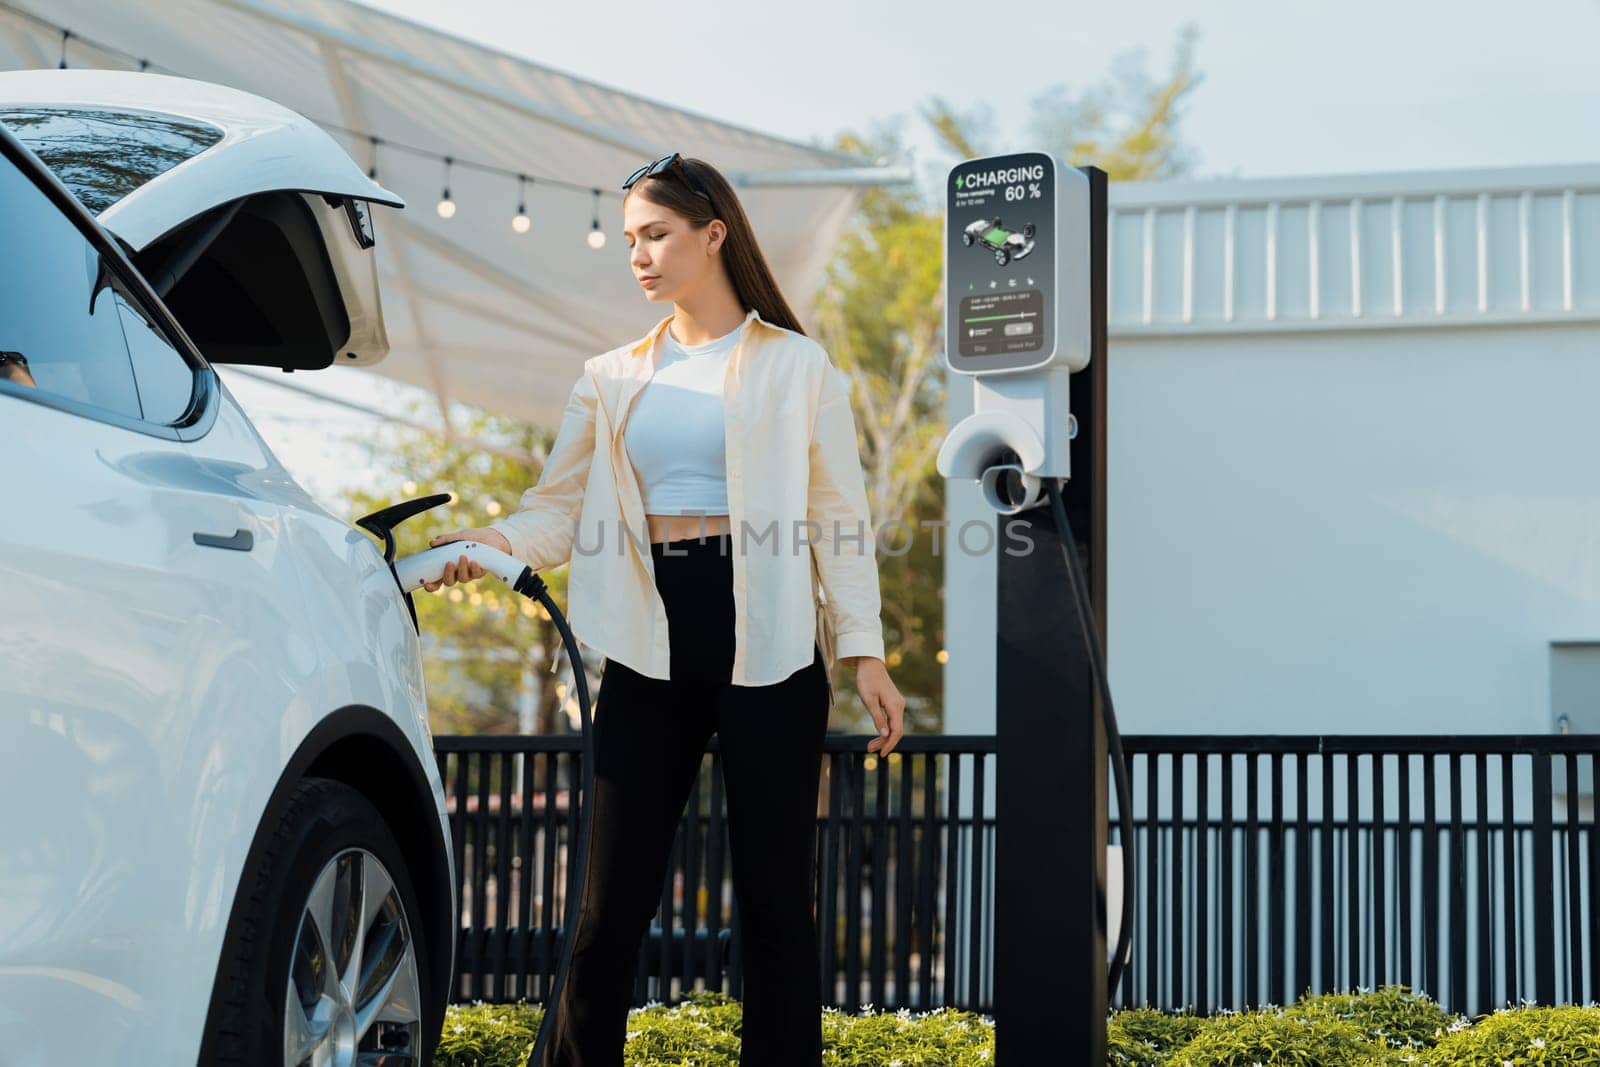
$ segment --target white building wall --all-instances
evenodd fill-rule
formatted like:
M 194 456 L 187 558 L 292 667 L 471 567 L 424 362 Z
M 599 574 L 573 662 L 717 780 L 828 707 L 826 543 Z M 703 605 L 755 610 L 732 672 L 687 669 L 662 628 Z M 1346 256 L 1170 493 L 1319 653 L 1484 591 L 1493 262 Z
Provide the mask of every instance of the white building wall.
M 1111 194 L 1108 498 L 1108 668 L 1124 732 L 1543 732 L 1552 728 L 1552 644 L 1600 643 L 1600 166 L 1221 182 L 1113 184 Z M 994 730 L 994 556 L 947 551 L 946 731 L 958 733 Z M 972 484 L 950 483 L 947 501 L 952 532 L 968 521 L 996 522 Z M 951 374 L 950 424 L 971 410 L 970 382 Z

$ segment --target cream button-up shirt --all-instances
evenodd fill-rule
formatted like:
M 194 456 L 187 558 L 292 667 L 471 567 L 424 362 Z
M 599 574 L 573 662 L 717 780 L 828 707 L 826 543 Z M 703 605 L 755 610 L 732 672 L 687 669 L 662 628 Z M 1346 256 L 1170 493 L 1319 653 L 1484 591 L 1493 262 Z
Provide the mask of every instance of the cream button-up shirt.
M 822 345 L 801 334 L 767 322 L 751 309 L 740 341 L 729 355 L 724 382 L 725 434 L 736 644 L 731 683 L 751 686 L 777 683 L 812 662 L 815 639 L 831 675 L 836 658 L 884 657 L 876 550 L 849 395 L 849 378 L 835 368 Z M 489 525 L 506 537 L 515 556 L 538 572 L 570 561 L 568 621 L 576 638 L 650 678 L 669 679 L 668 624 L 657 586 L 640 488 L 622 439 L 632 401 L 654 374 L 656 351 L 670 315 L 639 340 L 588 359 L 570 397 L 538 484 L 522 493 L 518 511 Z

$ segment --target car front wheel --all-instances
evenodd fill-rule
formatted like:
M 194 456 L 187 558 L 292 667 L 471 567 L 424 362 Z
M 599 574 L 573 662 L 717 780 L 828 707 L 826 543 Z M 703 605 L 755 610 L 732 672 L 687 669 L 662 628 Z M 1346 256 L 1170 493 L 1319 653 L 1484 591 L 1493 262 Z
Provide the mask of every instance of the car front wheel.
M 329 779 L 307 778 L 296 789 L 266 849 L 239 937 L 226 944 L 218 979 L 227 985 L 216 1032 L 206 1036 L 221 1063 L 271 1067 L 417 1067 L 425 1062 L 423 1011 L 426 995 L 421 976 L 427 973 L 421 913 L 398 846 L 379 812 L 359 791 Z
M 1006 250 L 1002 248 L 996 250 L 994 254 L 997 264 L 1003 267 L 1009 262 L 1009 256 Z
M 962 239 L 964 246 L 970 247 L 973 243 L 974 239 L 972 234 L 968 233 L 962 233 Z

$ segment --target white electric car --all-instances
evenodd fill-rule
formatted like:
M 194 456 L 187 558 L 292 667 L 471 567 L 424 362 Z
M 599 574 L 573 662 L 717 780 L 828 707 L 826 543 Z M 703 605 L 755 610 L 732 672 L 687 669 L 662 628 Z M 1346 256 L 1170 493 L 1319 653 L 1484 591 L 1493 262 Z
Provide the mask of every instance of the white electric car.
M 457 889 L 445 800 L 429 731 L 414 611 L 373 539 L 313 502 L 269 450 L 210 365 L 229 362 L 310 372 L 333 363 L 370 364 L 386 355 L 369 204 L 403 206 L 312 122 L 265 99 L 211 84 L 134 72 L 41 70 L 0 73 L 0 718 L 0 1060 L 10 1067 L 101 1063 L 423 1065 L 438 1041 L 454 963 Z

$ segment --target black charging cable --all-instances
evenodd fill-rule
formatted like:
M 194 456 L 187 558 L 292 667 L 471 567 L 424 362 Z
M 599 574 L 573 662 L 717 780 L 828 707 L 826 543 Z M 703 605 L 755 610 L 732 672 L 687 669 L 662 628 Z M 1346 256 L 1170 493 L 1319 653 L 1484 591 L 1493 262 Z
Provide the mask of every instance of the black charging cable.
M 1075 612 L 1089 652 L 1093 682 L 1099 694 L 1117 798 L 1122 850 L 1123 898 L 1116 949 L 1109 967 L 1107 986 L 1108 1000 L 1123 976 L 1131 942 L 1133 907 L 1136 897 L 1134 886 L 1134 836 L 1130 787 L 1127 780 L 1127 769 L 1104 664 L 1104 655 L 1086 589 L 1088 582 L 1082 567 L 1057 478 L 1045 478 L 1045 482 L 1067 566 Z
M 526 568 L 513 586 L 514 591 L 542 603 L 561 635 L 578 691 L 582 739 L 581 810 L 582 816 L 575 843 L 569 846 L 565 925 L 560 960 L 544 1003 L 544 1009 L 535 1043 L 526 1062 L 527 1067 L 542 1067 L 554 1019 L 571 964 L 588 876 L 587 863 L 594 811 L 594 758 L 592 710 L 585 668 L 575 639 L 564 615 L 556 605 L 544 581 L 530 568 Z M 568 811 L 576 810 L 569 802 Z

